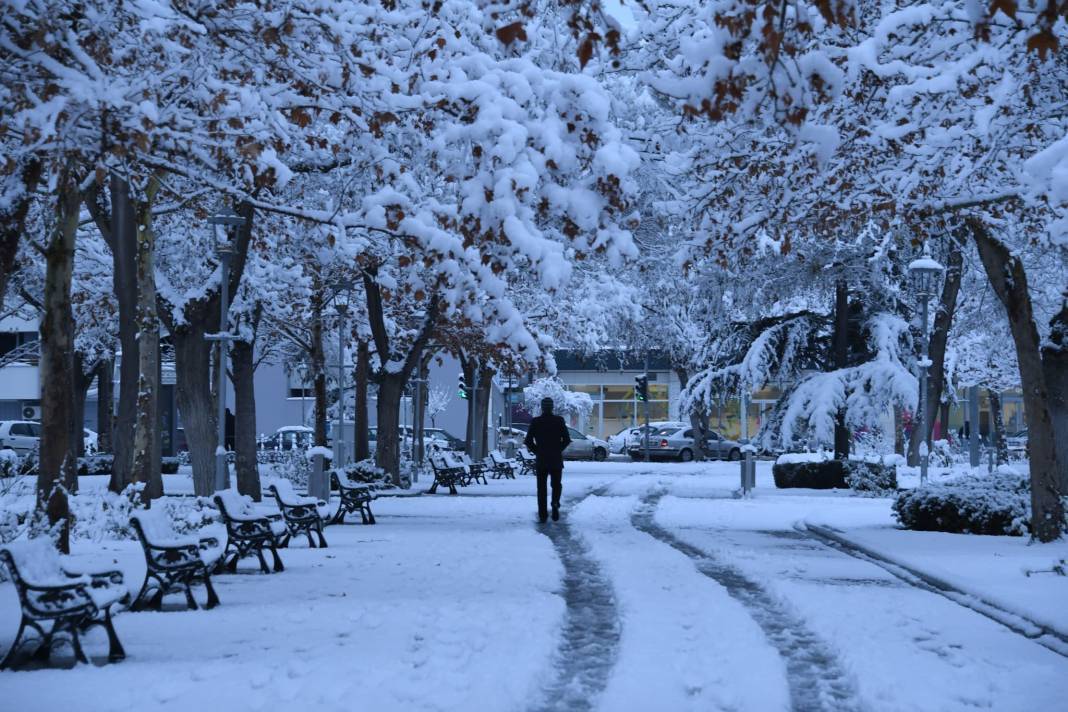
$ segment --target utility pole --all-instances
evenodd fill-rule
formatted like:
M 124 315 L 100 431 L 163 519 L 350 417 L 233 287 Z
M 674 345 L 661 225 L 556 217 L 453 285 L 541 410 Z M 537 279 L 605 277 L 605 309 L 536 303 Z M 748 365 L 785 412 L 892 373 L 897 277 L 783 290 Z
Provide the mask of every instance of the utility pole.
M 650 453 L 649 410 L 648 391 L 649 369 L 649 354 L 647 348 L 644 355 L 644 370 L 642 380 L 642 394 L 644 406 L 644 459 L 646 463 L 650 463 Z

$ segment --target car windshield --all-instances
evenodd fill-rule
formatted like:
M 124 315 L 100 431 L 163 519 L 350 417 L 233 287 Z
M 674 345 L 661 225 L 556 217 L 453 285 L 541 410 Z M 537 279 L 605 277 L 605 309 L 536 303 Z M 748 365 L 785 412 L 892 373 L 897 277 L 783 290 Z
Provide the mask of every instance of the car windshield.
M 568 427 L 569 433 L 572 439 L 583 440 L 588 439 L 586 435 L 583 434 L 574 428 Z

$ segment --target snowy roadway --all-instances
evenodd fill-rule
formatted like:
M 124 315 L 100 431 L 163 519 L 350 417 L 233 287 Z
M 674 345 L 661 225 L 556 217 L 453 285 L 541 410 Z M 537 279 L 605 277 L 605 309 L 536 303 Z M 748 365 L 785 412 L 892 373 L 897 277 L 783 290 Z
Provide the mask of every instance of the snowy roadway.
M 287 571 L 270 576 L 244 571 L 215 579 L 223 605 L 212 611 L 121 614 L 115 621 L 129 658 L 117 665 L 0 674 L 0 710 L 364 710 L 1005 710 L 1064 709 L 1068 693 L 1068 658 L 961 605 L 903 581 L 878 565 L 834 550 L 804 530 L 803 520 L 841 524 L 856 520 L 889 520 L 887 501 L 811 492 L 777 493 L 768 486 L 768 469 L 761 462 L 756 499 L 732 500 L 737 465 L 584 463 L 566 469 L 564 520 L 536 525 L 532 478 L 465 488 L 463 494 L 381 499 L 375 504 L 379 525 L 328 527 L 325 552 L 297 545 L 283 553 Z M 17 625 L 15 593 L 4 583 L 0 588 L 0 645 L 8 645 Z M 138 583 L 144 569 L 133 543 L 108 543 L 109 555 Z M 1036 591 L 1059 591 L 1060 582 L 1045 579 Z M 99 639 L 89 651 L 103 652 Z

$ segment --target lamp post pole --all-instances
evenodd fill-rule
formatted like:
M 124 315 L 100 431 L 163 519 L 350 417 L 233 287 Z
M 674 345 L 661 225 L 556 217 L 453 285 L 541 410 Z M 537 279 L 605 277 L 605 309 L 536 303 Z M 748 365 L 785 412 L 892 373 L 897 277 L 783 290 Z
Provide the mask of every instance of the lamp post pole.
M 220 284 L 220 319 L 219 332 L 214 335 L 207 335 L 205 339 L 219 342 L 219 353 L 217 373 L 217 439 L 215 476 L 214 487 L 215 491 L 225 490 L 228 486 L 228 476 L 227 455 L 225 439 L 226 431 L 226 390 L 228 342 L 236 339 L 228 333 L 229 285 L 230 262 L 233 254 L 233 248 L 228 238 L 220 240 L 218 226 L 240 228 L 246 220 L 228 208 L 224 208 L 214 215 L 208 218 L 208 223 L 213 225 L 221 271 Z
M 946 269 L 929 255 L 929 247 L 925 244 L 923 256 L 909 264 L 908 271 L 916 284 L 921 308 L 921 343 L 922 355 L 918 364 L 920 369 L 920 379 L 916 426 L 920 428 L 920 433 L 922 440 L 920 447 L 920 486 L 927 484 L 931 443 L 931 435 L 928 425 L 929 415 L 928 380 L 928 371 L 931 364 L 929 351 L 928 310 L 928 301 L 933 296 L 938 278 Z

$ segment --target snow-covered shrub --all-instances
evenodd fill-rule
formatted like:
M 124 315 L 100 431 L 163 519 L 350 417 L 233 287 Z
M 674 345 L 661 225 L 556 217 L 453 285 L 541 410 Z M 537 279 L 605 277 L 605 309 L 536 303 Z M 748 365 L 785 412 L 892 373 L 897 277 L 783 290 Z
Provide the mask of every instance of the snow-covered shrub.
M 1031 514 L 1029 481 L 1027 477 L 1007 465 L 988 475 L 966 475 L 945 483 L 932 483 L 920 488 L 899 492 L 893 504 L 894 517 L 905 527 L 913 530 L 1019 536 L 1028 533 Z
M 873 462 L 865 460 L 850 460 L 845 463 L 846 473 L 846 483 L 853 491 L 878 496 L 893 493 L 897 489 L 896 466 L 882 462 Z
M 550 398 L 554 404 L 554 412 L 559 415 L 566 416 L 574 416 L 579 418 L 587 416 L 592 412 L 593 402 L 589 394 L 567 389 L 561 381 L 554 377 L 538 378 L 529 386 L 524 387 L 523 391 L 524 397 L 523 408 L 534 416 L 541 413 L 541 401 L 545 398 Z
M 775 485 L 779 488 L 844 489 L 848 486 L 845 479 L 845 469 L 841 460 L 825 459 L 820 453 L 789 453 L 779 457 L 772 469 Z
M 114 466 L 114 456 L 109 453 L 99 453 L 88 455 L 79 459 L 78 466 L 78 474 L 81 476 L 110 474 L 113 470 Z
M 16 476 L 19 472 L 19 467 L 20 461 L 16 452 L 8 448 L 0 449 L 0 477 L 6 478 Z
M 119 494 L 103 489 L 81 492 L 68 498 L 73 520 L 72 537 L 97 542 L 107 539 L 125 539 L 133 537 L 129 525 L 130 516 L 136 511 L 144 508 L 140 498 L 140 493 L 145 483 L 132 483 Z
M 351 481 L 372 484 L 381 487 L 393 487 L 391 477 L 383 470 L 375 465 L 373 459 L 367 459 L 354 463 L 350 463 L 343 468 L 344 473 Z
M 779 457 L 773 467 L 773 474 L 777 488 L 849 489 L 855 491 L 876 494 L 894 491 L 897 487 L 896 468 L 893 462 L 883 462 L 877 459 L 835 460 L 830 452 L 812 453 L 788 453 Z
M 297 491 L 306 491 L 308 480 L 311 469 L 311 464 L 304 450 L 294 449 L 282 452 L 284 456 L 273 467 L 275 476 L 289 480 Z
M 39 440 L 33 446 L 21 459 L 18 472 L 22 475 L 31 475 L 36 474 L 38 468 L 39 454 Z
M 179 458 L 175 457 L 163 457 L 161 460 L 161 474 L 177 474 L 180 464 Z
M 218 523 L 219 519 L 218 511 L 211 502 L 209 498 L 201 497 L 169 497 L 153 501 L 153 508 L 160 507 L 166 512 L 176 533 L 185 535 L 194 533 L 210 525 Z

